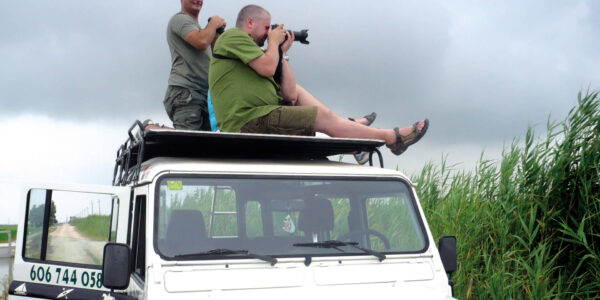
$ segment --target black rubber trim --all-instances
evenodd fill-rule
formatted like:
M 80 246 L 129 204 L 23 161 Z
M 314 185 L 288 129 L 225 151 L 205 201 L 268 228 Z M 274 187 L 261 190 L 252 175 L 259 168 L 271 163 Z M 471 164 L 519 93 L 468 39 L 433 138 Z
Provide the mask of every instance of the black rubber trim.
M 9 295 L 24 296 L 34 298 L 53 299 L 57 299 L 61 293 L 66 293 L 66 295 L 60 299 L 79 300 L 93 300 L 95 299 L 102 300 L 104 295 L 109 295 L 120 300 L 135 300 L 138 298 L 118 293 L 110 293 L 109 291 L 88 289 L 74 287 L 34 283 L 30 282 L 16 281 L 17 280 L 11 282 L 9 289 Z M 20 286 L 25 285 L 25 290 Z M 16 292 L 17 288 L 20 292 Z

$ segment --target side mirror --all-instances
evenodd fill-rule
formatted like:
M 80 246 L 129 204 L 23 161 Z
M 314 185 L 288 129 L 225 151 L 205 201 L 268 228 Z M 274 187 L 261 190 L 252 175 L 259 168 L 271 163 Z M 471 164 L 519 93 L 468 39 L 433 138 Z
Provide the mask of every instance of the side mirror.
M 455 236 L 444 236 L 439 239 L 438 248 L 444 268 L 447 273 L 451 273 L 457 271 L 457 254 L 456 245 L 457 241 Z
M 457 241 L 455 236 L 444 236 L 440 238 L 438 244 L 438 248 L 440 255 L 445 271 L 449 274 L 448 283 L 451 289 L 452 296 L 454 296 L 454 283 L 452 279 L 452 273 L 457 270 L 457 254 L 456 245 Z
M 118 289 L 124 289 L 128 287 L 131 273 L 130 268 L 131 252 L 128 246 L 129 245 L 117 243 L 107 243 L 104 248 L 103 261 L 102 268 L 103 272 L 102 277 L 103 285 L 111 290 Z

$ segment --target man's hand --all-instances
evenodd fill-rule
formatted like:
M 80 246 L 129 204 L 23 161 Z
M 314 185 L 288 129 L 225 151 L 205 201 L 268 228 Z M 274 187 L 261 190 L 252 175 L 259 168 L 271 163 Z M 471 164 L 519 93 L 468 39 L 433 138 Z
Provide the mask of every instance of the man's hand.
M 199 50 L 204 50 L 210 46 L 215 42 L 217 36 L 217 28 L 227 25 L 224 19 L 218 16 L 213 16 L 205 28 L 200 30 L 194 31 L 189 32 L 184 38 L 184 40 L 195 48 Z
M 294 41 L 295 37 L 293 31 L 289 31 L 285 30 L 287 38 L 282 46 L 282 50 L 284 55 L 286 55 L 287 52 L 291 47 Z
M 276 28 L 269 31 L 268 36 L 268 41 L 269 45 L 273 45 L 278 46 L 283 42 L 286 36 L 286 30 L 283 29 L 284 24 L 279 24 Z
M 216 15 L 211 17 L 209 22 L 207 26 L 208 27 L 210 26 L 216 29 L 221 27 L 226 26 L 226 21 L 222 18 Z

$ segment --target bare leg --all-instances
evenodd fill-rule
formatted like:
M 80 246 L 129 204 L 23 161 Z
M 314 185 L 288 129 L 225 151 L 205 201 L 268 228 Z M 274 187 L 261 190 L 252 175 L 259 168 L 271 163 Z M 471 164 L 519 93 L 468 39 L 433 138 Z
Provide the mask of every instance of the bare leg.
M 308 91 L 298 84 L 296 84 L 296 90 L 298 94 L 298 100 L 296 104 L 296 105 L 301 106 L 316 106 L 323 109 L 324 110 L 329 110 L 326 106 L 315 97 L 311 94 Z M 356 122 L 364 125 L 368 123 L 368 120 L 365 118 L 356 118 L 355 121 Z
M 305 89 L 301 86 L 297 84 L 296 85 L 296 90 L 298 94 L 298 97 L 296 105 L 301 106 L 316 106 L 323 109 L 328 109 L 324 104 L 317 99 Z
M 369 127 L 359 123 L 351 121 L 336 114 L 327 107 L 303 88 L 297 84 L 298 99 L 296 105 L 305 106 L 315 106 L 318 108 L 315 126 L 315 131 L 322 132 L 330 136 L 335 137 L 378 139 L 383 140 L 388 144 L 392 144 L 396 142 L 396 135 L 392 129 L 381 129 Z M 407 135 L 413 132 L 414 128 L 411 126 L 398 129 L 401 135 Z M 419 131 L 424 126 L 424 122 L 418 124 Z

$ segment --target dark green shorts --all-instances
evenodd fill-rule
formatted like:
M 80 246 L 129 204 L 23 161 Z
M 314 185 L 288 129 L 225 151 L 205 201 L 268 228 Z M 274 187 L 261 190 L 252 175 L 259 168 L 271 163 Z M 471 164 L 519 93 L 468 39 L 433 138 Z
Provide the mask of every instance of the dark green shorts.
M 176 129 L 193 130 L 200 130 L 211 131 L 207 105 L 207 101 L 206 96 L 199 91 L 177 86 L 170 86 L 167 89 L 163 103 L 167 113 L 173 124 Z
M 297 135 L 314 136 L 315 132 L 314 128 L 317 114 L 317 107 L 311 106 L 282 106 L 272 111 L 268 114 L 250 121 L 241 128 L 241 133 L 259 133 L 272 134 Z

